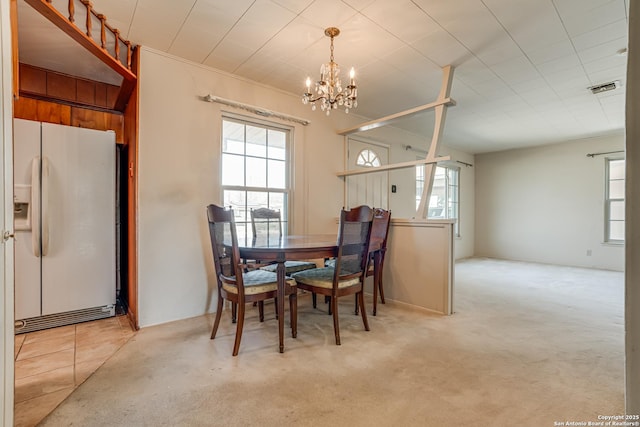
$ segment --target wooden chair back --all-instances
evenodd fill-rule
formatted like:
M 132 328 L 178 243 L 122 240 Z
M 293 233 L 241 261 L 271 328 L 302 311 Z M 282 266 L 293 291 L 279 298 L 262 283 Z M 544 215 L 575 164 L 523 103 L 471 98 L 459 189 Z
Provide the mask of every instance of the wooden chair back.
M 369 265 L 366 272 L 366 277 L 374 276 L 373 285 L 373 295 L 374 299 L 373 304 L 373 314 L 376 315 L 377 311 L 377 305 L 378 293 L 380 294 L 381 302 L 385 303 L 384 293 L 382 280 L 385 256 L 387 245 L 387 241 L 390 225 L 391 212 L 380 208 L 374 208 L 374 213 L 372 223 L 372 228 L 369 249 Z M 356 303 L 356 314 L 358 310 L 358 306 Z
M 360 274 L 366 271 L 368 259 L 369 247 L 369 243 L 373 213 L 372 209 L 367 206 L 359 206 L 348 211 L 343 209 L 341 212 L 338 237 L 338 255 L 336 259 L 335 271 L 337 276 L 342 277 L 346 275 Z
M 374 208 L 373 213 L 372 227 L 369 250 L 371 252 L 379 250 L 386 250 L 387 241 L 389 229 L 391 213 L 390 211 L 379 208 Z
M 241 261 L 239 253 L 234 215 L 233 209 L 226 208 L 211 204 L 207 208 L 207 215 L 208 219 L 210 236 L 218 286 L 220 289 L 222 286 L 220 275 L 228 277 L 236 276 L 236 268 Z
M 282 237 L 282 224 L 280 211 L 267 208 L 260 208 L 256 209 L 251 209 L 250 214 L 252 227 L 253 239 L 259 236 L 257 235 L 268 237 Z

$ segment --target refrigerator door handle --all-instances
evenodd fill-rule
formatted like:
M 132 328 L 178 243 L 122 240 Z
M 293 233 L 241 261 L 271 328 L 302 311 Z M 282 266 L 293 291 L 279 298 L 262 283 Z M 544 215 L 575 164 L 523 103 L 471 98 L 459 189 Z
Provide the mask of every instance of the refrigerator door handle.
M 49 159 L 43 156 L 42 161 L 41 200 L 41 218 L 42 216 L 41 225 L 41 255 L 45 257 L 48 253 L 49 245 Z
M 40 157 L 38 156 L 32 159 L 31 176 L 31 187 L 32 185 L 31 194 L 32 218 L 31 237 L 32 235 L 32 250 L 35 257 L 40 257 L 40 226 L 39 222 L 40 218 Z

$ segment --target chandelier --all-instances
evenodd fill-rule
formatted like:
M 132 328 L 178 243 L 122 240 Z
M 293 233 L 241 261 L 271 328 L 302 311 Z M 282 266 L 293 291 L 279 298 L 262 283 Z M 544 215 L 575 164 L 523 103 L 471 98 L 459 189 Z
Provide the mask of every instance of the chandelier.
M 352 67 L 350 71 L 350 82 L 344 89 L 339 76 L 340 70 L 337 63 L 334 60 L 334 48 L 333 41 L 340 33 L 340 29 L 333 27 L 325 29 L 324 34 L 331 39 L 330 50 L 330 62 L 323 64 L 320 69 L 320 78 L 315 84 L 315 96 L 311 91 L 311 79 L 307 76 L 306 83 L 306 91 L 303 95 L 302 101 L 305 105 L 311 103 L 312 110 L 316 111 L 316 103 L 320 103 L 320 108 L 329 116 L 331 109 L 336 109 L 340 106 L 344 106 L 346 114 L 350 108 L 357 108 L 357 89 L 354 78 L 356 73 Z

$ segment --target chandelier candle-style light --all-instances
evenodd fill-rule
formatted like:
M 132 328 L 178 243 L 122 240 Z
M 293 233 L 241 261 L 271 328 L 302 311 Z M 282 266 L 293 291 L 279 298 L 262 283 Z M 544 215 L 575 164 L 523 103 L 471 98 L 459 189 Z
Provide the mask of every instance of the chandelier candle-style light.
M 330 50 L 330 62 L 323 64 L 320 69 L 320 79 L 315 84 L 315 98 L 311 91 L 311 79 L 307 76 L 306 83 L 306 91 L 303 95 L 302 102 L 305 104 L 311 103 L 312 110 L 316 111 L 316 101 L 320 104 L 321 109 L 329 116 L 331 109 L 336 109 L 340 106 L 344 106 L 346 114 L 350 108 L 357 108 L 357 88 L 355 84 L 355 71 L 351 67 L 349 84 L 343 89 L 341 81 L 339 76 L 340 72 L 338 65 L 334 60 L 334 48 L 333 39 L 340 34 L 340 30 L 334 27 L 330 27 L 324 30 L 325 35 L 331 39 Z

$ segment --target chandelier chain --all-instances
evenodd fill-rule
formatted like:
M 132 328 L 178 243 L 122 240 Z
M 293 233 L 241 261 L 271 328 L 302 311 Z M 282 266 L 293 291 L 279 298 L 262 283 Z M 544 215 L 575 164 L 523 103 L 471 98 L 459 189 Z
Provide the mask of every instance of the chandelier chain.
M 331 38 L 330 47 L 330 62 L 333 63 L 334 61 L 334 44 L 333 39 L 334 41 L 334 37 L 332 34 Z

